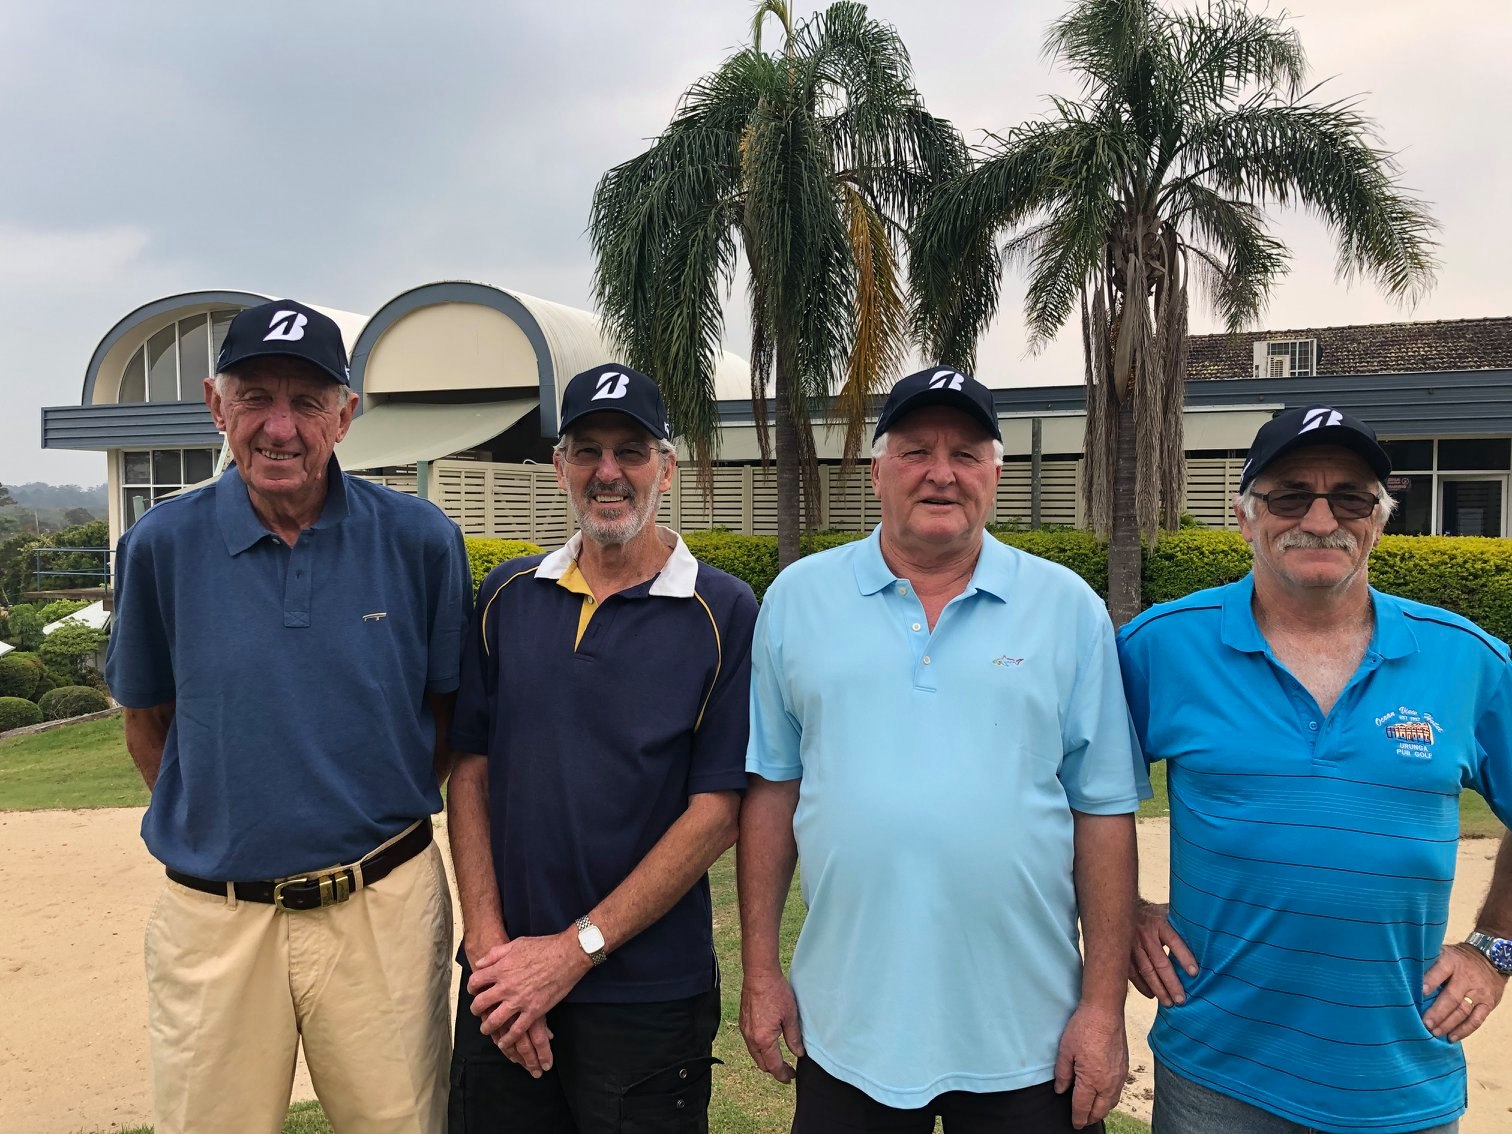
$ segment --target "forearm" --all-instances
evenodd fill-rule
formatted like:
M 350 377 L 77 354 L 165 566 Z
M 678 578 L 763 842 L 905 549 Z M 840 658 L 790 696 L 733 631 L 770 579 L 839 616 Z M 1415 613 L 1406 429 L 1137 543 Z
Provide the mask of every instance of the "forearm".
M 661 918 L 702 877 L 717 858 L 735 842 L 741 797 L 734 791 L 701 793 L 690 797 L 688 807 L 619 886 L 590 911 L 584 911 L 604 935 L 606 951 L 614 951 Z
M 150 792 L 154 789 L 159 775 L 166 738 L 174 716 L 176 702 L 166 702 L 149 708 L 125 708 L 123 714 L 125 741 L 128 752 Z
M 1082 931 L 1084 958 L 1081 1002 L 1121 1010 L 1125 1000 L 1130 950 L 1132 946 L 1137 883 L 1137 849 L 1134 815 L 1093 815 L 1073 811 L 1075 856 L 1074 879 Z
M 475 966 L 488 950 L 507 941 L 492 853 L 487 760 L 484 755 L 458 754 L 448 793 L 447 811 L 449 840 L 463 921 L 463 949 L 470 965 Z
M 435 736 L 433 764 L 438 786 L 445 785 L 453 767 L 454 756 L 448 740 L 456 696 L 456 692 L 443 694 L 428 694 L 427 699 L 433 715 Z
M 771 781 L 752 775 L 742 810 L 737 855 L 737 884 L 741 923 L 742 965 L 747 973 L 780 968 L 779 941 L 782 916 L 797 861 L 797 848 L 792 826 L 801 780 Z
M 1476 929 L 1495 937 L 1512 938 L 1512 830 L 1504 835 L 1495 864 L 1487 897 L 1476 921 Z

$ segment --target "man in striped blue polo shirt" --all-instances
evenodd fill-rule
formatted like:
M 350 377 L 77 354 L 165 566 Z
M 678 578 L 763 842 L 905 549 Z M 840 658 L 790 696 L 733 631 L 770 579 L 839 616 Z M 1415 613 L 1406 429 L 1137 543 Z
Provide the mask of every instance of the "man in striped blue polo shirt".
M 458 757 L 448 801 L 451 842 L 464 924 L 451 1096 L 451 1134 L 699 1134 L 707 1130 L 713 1039 L 721 1017 L 707 869 L 735 838 L 747 734 L 750 644 L 757 604 L 746 583 L 696 560 L 676 533 L 655 524 L 657 505 L 677 471 L 665 404 L 649 376 L 608 363 L 573 377 L 564 391 L 555 469 L 581 529 L 560 551 L 503 563 L 484 580 L 463 658 L 452 740 Z
M 1512 844 L 1504 839 L 1484 907 L 1467 942 L 1444 945 L 1456 862 L 1460 791 L 1477 789 L 1504 822 L 1512 819 L 1512 673 L 1507 646 L 1454 613 L 1380 593 L 1368 585 L 1368 559 L 1394 506 L 1384 487 L 1391 464 L 1369 427 L 1341 411 L 1321 406 L 1285 411 L 1259 430 L 1242 474 L 1235 514 L 1255 560 L 1245 579 L 1152 608 L 1121 630 L 1119 644 L 1128 701 L 1148 761 L 1167 760 L 1171 816 L 1170 906 L 1143 903 L 1131 963 L 1131 981 L 1162 1004 L 1149 1040 L 1156 1056 L 1154 1134 L 1455 1131 L 1467 1103 L 1461 1042 L 1497 1007 L 1512 961 Z

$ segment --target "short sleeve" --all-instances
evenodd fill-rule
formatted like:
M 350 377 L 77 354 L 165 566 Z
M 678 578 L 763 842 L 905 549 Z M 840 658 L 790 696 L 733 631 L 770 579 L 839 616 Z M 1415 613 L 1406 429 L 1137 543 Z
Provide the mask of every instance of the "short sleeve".
M 742 584 L 718 630 L 719 668 L 695 728 L 689 777 L 689 794 L 727 790 L 743 790 L 745 786 L 744 760 L 749 734 L 749 700 L 752 634 L 757 615 L 756 602 L 749 588 Z
M 472 609 L 472 582 L 464 538 L 459 528 L 448 519 L 449 536 L 444 553 L 437 561 L 431 583 L 433 596 L 428 651 L 427 692 L 449 694 L 458 688 L 462 649 Z
M 176 699 L 176 685 L 168 627 L 151 543 L 122 536 L 116 551 L 114 607 L 106 660 L 106 680 L 114 700 L 130 708 L 150 708 Z
M 1064 751 L 1059 777 L 1071 808 L 1087 814 L 1121 814 L 1137 810 L 1139 800 L 1153 794 L 1127 706 L 1112 628 L 1102 604 L 1092 596 L 1095 608 L 1078 621 L 1082 638 L 1077 673 L 1064 715 L 1063 734 Z
M 1132 639 L 1127 626 L 1118 632 L 1116 642 L 1119 664 L 1126 702 L 1137 741 L 1141 746 L 1146 764 L 1164 758 L 1158 753 L 1151 752 L 1149 746 L 1149 678 L 1144 653 L 1139 644 Z
M 1477 761 L 1469 785 L 1480 793 L 1503 824 L 1512 828 L 1512 664 L 1503 663 L 1500 667 L 1487 704 L 1478 720 L 1475 732 Z
M 782 602 L 778 586 L 768 591 L 756 623 L 753 642 L 750 693 L 750 736 L 746 758 L 746 771 L 771 781 L 786 781 L 801 778 L 803 769 L 801 755 L 801 728 L 791 712 L 782 664 L 779 628 Z

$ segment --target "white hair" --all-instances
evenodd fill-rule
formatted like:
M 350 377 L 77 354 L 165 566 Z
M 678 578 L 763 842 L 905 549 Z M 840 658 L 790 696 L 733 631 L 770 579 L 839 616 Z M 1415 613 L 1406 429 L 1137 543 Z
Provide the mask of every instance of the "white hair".
M 1379 498 L 1374 513 L 1374 519 L 1383 528 L 1394 513 L 1398 505 L 1398 501 L 1392 497 L 1383 484 L 1376 482 L 1373 489 L 1374 494 Z M 1236 501 L 1247 520 L 1253 522 L 1257 519 L 1261 501 L 1255 495 L 1253 484 L 1241 494 L 1236 497 Z
M 886 456 L 890 433 L 883 433 L 874 440 L 871 452 L 871 458 L 876 459 Z M 997 466 L 1001 466 L 1004 462 L 1005 447 L 1000 439 L 992 438 L 993 463 Z

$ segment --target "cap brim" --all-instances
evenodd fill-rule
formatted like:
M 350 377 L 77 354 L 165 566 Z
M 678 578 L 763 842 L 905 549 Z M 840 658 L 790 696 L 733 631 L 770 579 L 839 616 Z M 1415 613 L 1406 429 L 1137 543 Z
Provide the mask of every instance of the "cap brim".
M 944 405 L 963 411 L 986 429 L 994 439 L 1001 441 L 1001 431 L 995 416 L 988 414 L 981 405 L 964 392 L 947 388 L 923 390 L 901 401 L 880 419 L 874 432 L 873 441 L 909 414 L 919 409 L 934 405 Z
M 290 350 L 270 349 L 260 349 L 246 352 L 223 364 L 218 364 L 218 372 L 228 372 L 233 368 L 255 358 L 270 357 L 285 357 L 297 359 L 313 366 L 342 386 L 350 386 L 349 375 L 338 373 L 328 366 L 302 353 Z
M 1317 428 L 1298 435 L 1284 444 L 1257 470 L 1246 480 L 1246 487 L 1282 458 L 1305 448 L 1331 445 L 1350 450 L 1360 457 L 1383 484 L 1392 472 L 1390 459 L 1378 442 L 1349 426 L 1335 425 Z
M 659 440 L 670 440 L 670 435 L 658 424 L 653 424 L 640 415 L 629 410 L 615 407 L 594 406 L 562 421 L 559 426 L 558 436 L 559 440 L 573 424 L 586 418 L 601 414 L 616 414 L 630 418 L 648 431 L 651 435 Z

